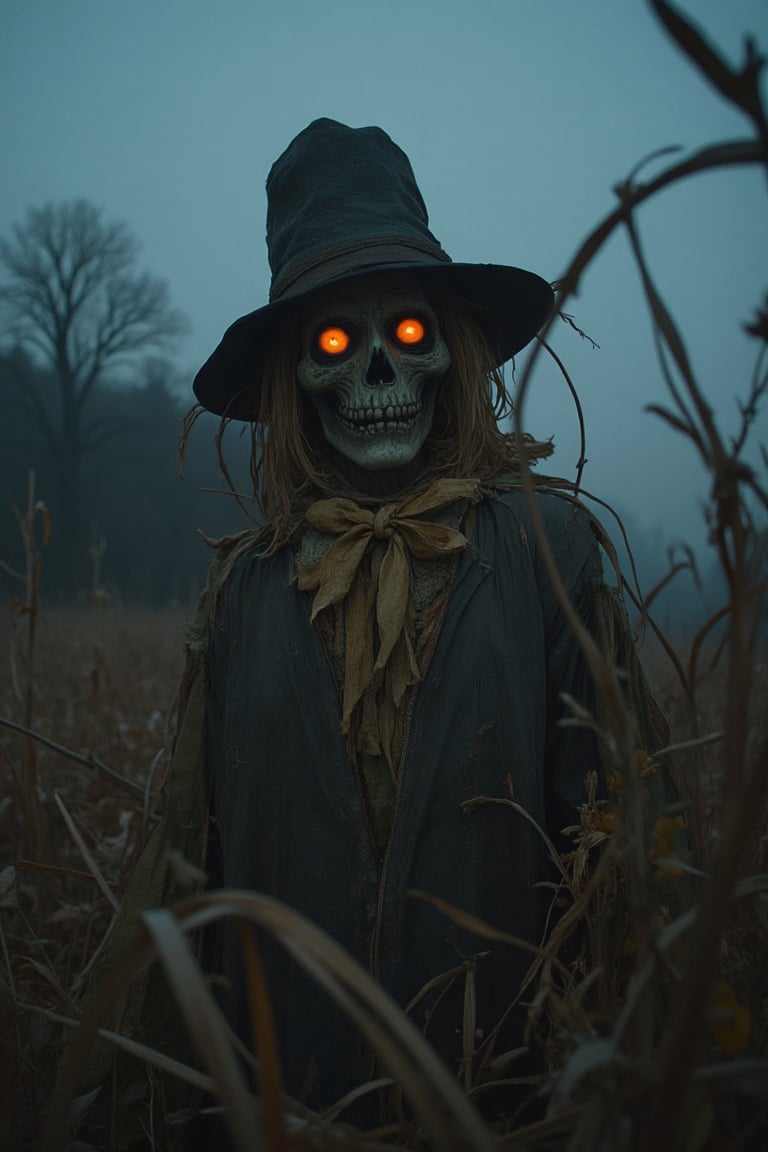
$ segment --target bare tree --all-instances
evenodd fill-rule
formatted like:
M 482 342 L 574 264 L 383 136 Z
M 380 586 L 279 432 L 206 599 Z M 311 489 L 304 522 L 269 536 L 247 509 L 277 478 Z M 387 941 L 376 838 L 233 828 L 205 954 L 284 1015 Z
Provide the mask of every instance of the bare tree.
M 16 346 L 21 346 L 45 367 L 57 393 L 54 404 L 29 373 L 19 380 L 17 398 L 43 436 L 57 466 L 59 489 L 57 496 L 59 545 L 72 581 L 83 539 L 79 511 L 83 458 L 116 430 L 104 420 L 89 419 L 89 402 L 107 372 L 148 349 L 164 345 L 185 330 L 184 318 L 170 306 L 167 284 L 137 270 L 138 243 L 124 223 L 104 221 L 102 211 L 85 200 L 30 209 L 23 224 L 14 226 L 11 240 L 0 241 L 0 264 L 7 274 L 0 295 L 8 321 L 7 335 Z

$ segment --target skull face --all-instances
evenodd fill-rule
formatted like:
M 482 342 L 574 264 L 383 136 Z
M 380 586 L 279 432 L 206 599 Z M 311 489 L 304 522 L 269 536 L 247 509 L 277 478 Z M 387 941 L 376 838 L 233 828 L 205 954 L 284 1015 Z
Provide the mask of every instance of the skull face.
M 419 286 L 408 278 L 379 275 L 356 280 L 352 285 L 331 289 L 314 298 L 302 318 L 302 353 L 297 372 L 299 384 L 317 409 L 326 440 L 357 467 L 372 471 L 401 468 L 416 459 L 432 427 L 436 387 L 450 367 L 451 356 L 438 327 L 436 317 Z

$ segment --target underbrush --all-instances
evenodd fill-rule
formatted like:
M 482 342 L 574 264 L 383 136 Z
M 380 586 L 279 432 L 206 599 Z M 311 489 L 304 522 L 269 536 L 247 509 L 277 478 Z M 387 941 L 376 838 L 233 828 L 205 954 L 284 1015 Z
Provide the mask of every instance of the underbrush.
M 40 1118 L 48 1106 L 63 1032 L 50 1015 L 77 1016 L 76 1002 L 95 955 L 111 924 L 161 776 L 183 659 L 184 621 L 180 611 L 123 610 L 105 604 L 90 608 L 38 612 L 32 648 L 29 644 L 30 605 L 19 601 L 0 615 L 0 716 L 19 727 L 0 726 L 0 931 L 2 939 L 0 1082 L 3 1101 L 2 1148 L 25 1150 L 38 1146 Z M 26 780 L 32 772 L 36 781 L 32 797 Z M 36 739 L 23 734 L 31 720 Z
M 112 924 L 139 845 L 144 842 L 160 795 L 183 653 L 183 614 L 100 607 L 39 612 L 34 650 L 35 733 L 58 747 L 34 740 L 40 841 L 33 851 L 24 822 L 21 779 L 29 749 L 26 735 L 8 727 L 0 729 L 2 796 L 0 898 L 3 955 L 0 1078 L 6 1129 L 0 1148 L 21 1151 L 38 1147 L 41 1120 L 50 1104 L 58 1057 L 82 1011 L 81 998 L 91 967 Z M 609 1049 L 617 1015 L 625 1011 L 636 945 L 617 920 L 600 921 L 625 879 L 620 855 L 602 871 L 601 890 L 589 893 L 596 854 L 603 851 L 618 826 L 598 804 L 585 806 L 568 870 L 572 904 L 589 923 L 592 944 L 612 978 L 572 957 L 568 973 L 558 972 L 557 952 L 544 952 L 538 996 L 529 995 L 534 1035 L 548 1047 L 551 1065 L 564 1079 L 542 1078 L 558 1107 L 517 1139 L 511 1119 L 486 1115 L 484 1147 L 566 1149 L 593 1092 L 604 1107 L 607 1088 L 619 1094 L 628 1118 L 635 1109 L 623 1074 L 610 1071 Z M 732 1069 L 731 1081 L 744 1078 L 740 1091 L 713 1091 L 718 1081 L 704 1076 L 692 1096 L 693 1111 L 686 1148 L 756 1148 L 768 1129 L 761 1089 L 768 1080 L 768 1066 L 757 1058 L 768 1049 L 768 906 L 764 883 L 768 865 L 768 821 L 764 811 L 743 854 L 742 873 L 758 880 L 733 906 L 722 926 L 715 976 L 704 1013 L 705 1027 L 695 1056 L 698 1069 Z M 718 855 L 727 808 L 721 734 L 727 695 L 722 668 L 717 667 L 698 685 L 696 717 L 706 742 L 676 752 L 683 809 L 696 843 L 684 866 L 707 873 Z M 303 1116 L 285 1103 L 289 1143 L 254 1143 L 252 1147 L 385 1147 L 385 1133 L 363 1139 L 340 1118 Z M 15 609 L 2 617 L 8 659 L 0 676 L 1 716 L 17 722 L 25 700 L 24 614 Z M 644 661 L 650 683 L 669 720 L 672 746 L 691 742 L 691 716 L 668 657 L 656 649 Z M 273 923 L 254 897 L 252 908 L 224 894 L 209 901 L 208 914 L 251 915 L 315 956 L 317 947 L 303 925 Z M 750 739 L 763 738 L 768 665 L 757 661 L 751 684 Z M 444 1090 L 482 1106 L 494 1076 L 487 1072 Z M 404 1126 L 395 1141 L 419 1148 L 444 1146 Z M 87 1142 L 88 1095 L 75 1106 L 87 1118 L 80 1148 L 101 1147 Z M 339 979 L 339 958 L 321 955 Z M 476 1146 L 464 1132 L 453 1146 Z M 630 1070 L 638 1088 L 641 1068 Z M 409 1065 L 402 1048 L 395 1059 Z

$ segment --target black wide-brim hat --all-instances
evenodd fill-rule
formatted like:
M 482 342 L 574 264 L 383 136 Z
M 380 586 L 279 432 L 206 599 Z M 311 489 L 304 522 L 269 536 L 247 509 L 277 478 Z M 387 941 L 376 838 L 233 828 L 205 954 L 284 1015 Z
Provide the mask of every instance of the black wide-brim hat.
M 201 404 L 213 413 L 247 421 L 256 418 L 261 377 L 274 342 L 284 331 L 280 320 L 318 290 L 376 272 L 402 272 L 417 276 L 427 294 L 451 295 L 472 311 L 491 348 L 498 367 L 526 346 L 550 316 L 555 298 L 549 283 L 532 272 L 506 265 L 454 263 L 429 230 L 427 212 L 407 156 L 379 127 L 355 129 L 328 119 L 319 119 L 302 131 L 273 165 L 268 178 L 267 244 L 272 277 L 269 303 L 233 322 L 194 380 L 194 391 Z

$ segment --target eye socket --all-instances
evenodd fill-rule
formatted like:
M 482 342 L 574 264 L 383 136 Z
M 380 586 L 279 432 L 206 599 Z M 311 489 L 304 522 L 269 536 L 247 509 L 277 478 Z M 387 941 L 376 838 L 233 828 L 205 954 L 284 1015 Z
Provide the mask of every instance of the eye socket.
M 349 347 L 351 340 L 350 334 L 340 326 L 333 325 L 322 329 L 316 337 L 317 348 L 325 355 L 334 357 L 343 354 Z
M 424 343 L 428 337 L 427 329 L 424 322 L 416 316 L 407 315 L 398 320 L 393 330 L 393 334 L 397 342 L 407 347 L 414 347 Z

